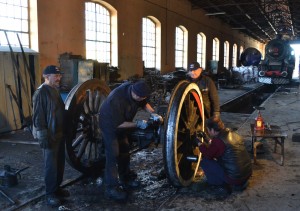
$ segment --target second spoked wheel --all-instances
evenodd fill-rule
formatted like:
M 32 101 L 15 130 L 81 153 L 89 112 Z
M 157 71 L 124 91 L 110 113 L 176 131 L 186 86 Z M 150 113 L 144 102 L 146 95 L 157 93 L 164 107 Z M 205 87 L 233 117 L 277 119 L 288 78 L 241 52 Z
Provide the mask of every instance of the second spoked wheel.
M 102 104 L 110 92 L 109 88 L 104 82 L 97 79 L 93 79 L 85 82 L 74 87 L 68 95 L 65 101 L 66 116 L 66 157 L 69 164 L 77 170 L 85 174 L 95 174 L 104 168 L 105 161 L 104 144 L 102 134 L 99 125 L 99 110 Z
M 170 101 L 166 118 L 165 117 L 164 138 L 164 148 L 163 146 L 164 161 L 166 173 L 169 180 L 174 186 L 187 186 L 191 184 L 197 172 L 201 158 L 201 154 L 198 148 L 192 143 L 198 131 L 204 131 L 204 111 L 203 107 L 202 96 L 197 84 L 186 81 L 180 81 L 173 91 Z

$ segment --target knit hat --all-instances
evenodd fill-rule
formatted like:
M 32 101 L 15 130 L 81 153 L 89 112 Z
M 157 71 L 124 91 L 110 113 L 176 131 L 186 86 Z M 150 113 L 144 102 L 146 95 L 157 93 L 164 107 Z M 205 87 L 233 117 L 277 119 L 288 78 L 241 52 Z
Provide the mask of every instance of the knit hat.
M 144 97 L 149 97 L 149 96 L 151 92 L 151 91 L 147 84 L 143 81 L 137 81 L 139 82 L 135 82 L 132 86 L 132 91 L 138 96 L 143 98 Z
M 59 67 L 52 65 L 47 66 L 43 71 L 44 76 L 45 75 L 52 74 L 62 74 L 62 73 L 59 68 Z
M 200 64 L 197 62 L 192 62 L 189 66 L 188 70 L 191 71 L 198 70 L 196 69 L 200 68 Z

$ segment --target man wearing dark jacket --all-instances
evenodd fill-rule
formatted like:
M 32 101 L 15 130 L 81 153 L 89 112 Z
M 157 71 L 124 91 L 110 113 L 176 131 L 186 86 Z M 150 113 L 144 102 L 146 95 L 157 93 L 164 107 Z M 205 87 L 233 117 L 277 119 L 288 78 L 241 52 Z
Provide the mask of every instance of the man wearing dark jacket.
M 35 92 L 33 98 L 33 129 L 35 138 L 37 139 L 43 151 L 44 163 L 44 175 L 46 191 L 46 204 L 52 206 L 59 206 L 61 202 L 61 198 L 69 196 L 69 192 L 67 190 L 63 190 L 60 186 L 62 182 L 63 178 L 65 163 L 65 153 L 64 130 L 65 125 L 64 122 L 65 114 L 64 103 L 58 90 L 61 78 L 61 72 L 59 68 L 51 64 L 44 69 L 43 74 L 45 81 Z
M 220 118 L 220 106 L 218 94 L 216 87 L 213 80 L 209 77 L 202 74 L 203 69 L 200 66 L 198 62 L 193 62 L 189 65 L 188 72 L 188 78 L 190 82 L 193 82 L 197 84 L 201 92 L 203 100 L 205 116 L 207 118 L 214 117 L 216 120 Z
M 246 188 L 248 183 L 248 180 L 252 174 L 252 167 L 251 160 L 244 144 L 242 137 L 238 134 L 225 127 L 222 121 L 215 121 L 211 119 L 206 120 L 206 125 L 209 136 L 204 133 L 200 135 L 204 140 L 201 144 L 198 141 L 199 148 L 202 155 L 202 159 L 200 165 L 205 174 L 208 184 L 213 185 L 217 185 L 222 188 L 226 188 L 230 187 L 229 192 L 232 189 L 238 190 L 242 190 Z
M 142 129 L 146 129 L 148 124 L 146 120 L 138 120 L 134 123 L 133 120 L 139 108 L 144 109 L 150 113 L 154 121 L 158 121 L 162 122 L 162 117 L 154 113 L 154 109 L 150 105 L 147 100 L 150 95 L 150 90 L 146 83 L 142 81 L 134 83 L 127 82 L 118 87 L 111 92 L 100 108 L 99 121 L 100 128 L 104 139 L 106 159 L 105 170 L 105 181 L 106 187 L 105 194 L 106 196 L 115 200 L 124 200 L 127 198 L 127 194 L 124 190 L 124 188 L 135 188 L 139 186 L 139 183 L 136 179 L 130 168 L 130 156 L 129 151 L 130 149 L 127 135 L 128 129 L 138 128 Z

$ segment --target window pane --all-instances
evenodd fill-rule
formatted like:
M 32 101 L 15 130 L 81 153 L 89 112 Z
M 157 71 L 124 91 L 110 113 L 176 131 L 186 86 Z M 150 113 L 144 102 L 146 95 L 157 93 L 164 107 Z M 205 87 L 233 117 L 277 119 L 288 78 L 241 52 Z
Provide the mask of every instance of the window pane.
M 203 66 L 202 62 L 203 60 L 203 38 L 199 33 L 197 36 L 197 61 L 199 62 L 200 66 L 204 67 Z
M 143 37 L 142 42 L 143 48 L 143 58 L 144 64 L 146 68 L 155 68 L 156 58 L 156 28 L 155 24 L 151 19 L 147 18 L 143 18 L 143 24 L 142 29 Z
M 175 67 L 178 68 L 183 68 L 184 56 L 184 33 L 182 29 L 178 27 L 176 27 L 175 42 L 176 40 L 175 47 Z
M 8 45 L 8 42 L 4 32 L 6 29 L 10 45 L 19 47 L 20 46 L 19 42 L 17 38 L 17 34 L 19 34 L 20 39 L 23 46 L 24 47 L 29 47 L 29 33 L 28 10 L 28 1 L 26 0 L 1 0 L 0 3 L 0 44 L 3 45 Z
M 86 36 L 86 59 L 93 59 L 97 60 L 101 62 L 111 63 L 111 30 L 110 13 L 106 8 L 99 4 L 90 2 L 85 2 L 85 14 Z

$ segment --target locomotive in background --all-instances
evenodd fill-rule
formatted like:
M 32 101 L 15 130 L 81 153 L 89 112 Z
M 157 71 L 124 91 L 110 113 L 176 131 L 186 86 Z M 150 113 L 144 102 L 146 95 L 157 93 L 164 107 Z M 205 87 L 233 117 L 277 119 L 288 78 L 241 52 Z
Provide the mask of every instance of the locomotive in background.
M 266 84 L 288 84 L 291 82 L 293 73 L 295 66 L 295 56 L 293 48 L 290 45 L 288 41 L 281 39 L 281 36 L 276 37 L 278 38 L 269 41 L 265 47 L 265 58 L 261 61 L 261 53 L 257 49 L 253 48 L 247 48 L 241 55 L 240 62 L 241 60 L 242 65 L 247 66 L 253 65 L 258 67 L 258 82 Z

